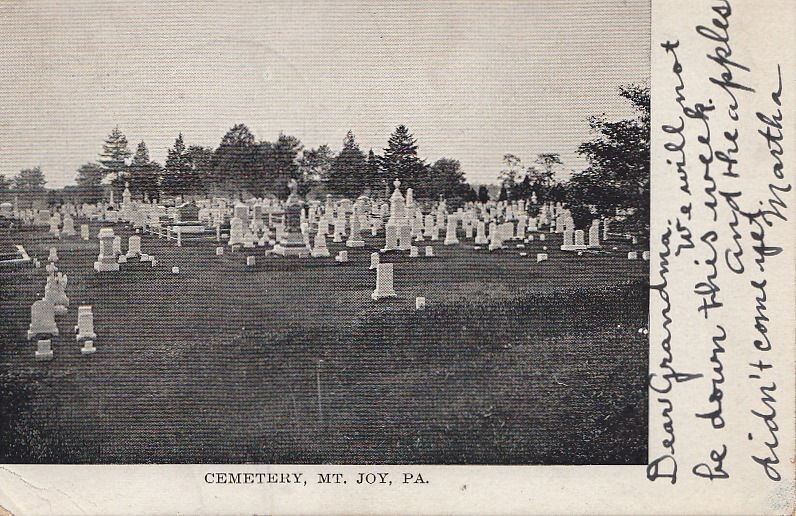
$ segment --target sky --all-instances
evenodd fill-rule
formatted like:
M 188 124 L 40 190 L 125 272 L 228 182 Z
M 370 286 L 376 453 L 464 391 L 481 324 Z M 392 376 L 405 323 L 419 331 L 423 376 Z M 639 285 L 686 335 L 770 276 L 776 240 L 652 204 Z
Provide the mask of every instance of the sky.
M 362 150 L 380 153 L 394 127 L 404 123 L 417 138 L 419 155 L 430 163 L 442 157 L 458 159 L 469 182 L 492 183 L 501 169 L 503 154 L 514 153 L 529 165 L 538 153 L 559 152 L 567 169 L 580 170 L 586 163 L 574 152 L 579 143 L 590 139 L 587 116 L 604 113 L 613 119 L 630 115 L 629 107 L 617 94 L 620 84 L 649 83 L 650 0 L 572 0 L 396 2 L 303 1 L 231 2 L 78 1 L 58 2 L 0 2 L 0 174 L 10 178 L 23 168 L 40 165 L 51 188 L 73 183 L 79 165 L 97 160 L 104 139 L 117 124 L 128 138 L 132 152 L 141 139 L 147 143 L 152 159 L 162 162 L 180 131 L 188 144 L 216 147 L 227 130 L 237 123 L 245 123 L 259 140 L 275 140 L 281 132 L 298 137 L 307 148 L 325 144 L 338 152 L 347 131 L 352 130 Z

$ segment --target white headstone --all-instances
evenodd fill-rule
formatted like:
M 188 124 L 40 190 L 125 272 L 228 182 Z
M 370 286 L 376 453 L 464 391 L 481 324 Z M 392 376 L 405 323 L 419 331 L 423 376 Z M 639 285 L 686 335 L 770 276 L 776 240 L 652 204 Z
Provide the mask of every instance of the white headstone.
M 84 240 L 89 240 L 90 238 L 90 232 L 89 225 L 87 224 L 82 224 L 81 227 L 81 238 Z
M 446 230 L 446 236 L 444 241 L 444 245 L 455 245 L 460 243 L 457 237 L 457 233 L 458 221 L 457 217 L 452 215 L 448 219 Z
M 141 253 L 141 236 L 133 235 L 128 238 L 128 250 L 125 257 L 129 258 L 140 257 Z
M 335 258 L 335 260 L 339 263 L 345 263 L 349 261 L 348 255 L 348 251 L 347 250 L 343 250 L 338 252 L 338 254 Z
M 329 257 L 330 253 L 327 246 L 326 239 L 326 235 L 324 230 L 323 225 L 319 225 L 318 231 L 315 237 L 314 242 L 314 246 L 311 252 L 311 257 Z
M 37 349 L 35 352 L 35 356 L 36 360 L 51 360 L 53 357 L 53 352 L 51 346 L 51 339 L 43 339 L 37 341 Z
M 78 323 L 75 328 L 76 338 L 78 342 L 88 339 L 95 339 L 96 337 L 94 326 L 94 321 L 92 307 L 88 305 L 83 305 L 78 308 Z
M 646 250 L 642 252 L 642 259 L 645 261 L 649 261 L 650 257 L 650 252 L 647 250 Z
M 637 251 L 630 251 L 632 252 L 628 252 L 627 257 L 628 260 L 636 260 L 638 259 L 638 255 Z
M 426 306 L 426 298 L 424 297 L 416 297 L 416 305 L 415 303 L 416 310 L 424 310 Z
M 247 256 L 246 259 L 246 265 L 250 267 L 251 267 L 255 266 L 256 262 L 256 260 L 255 256 Z
M 97 260 L 94 264 L 94 267 L 97 272 L 114 271 L 118 271 L 119 267 L 114 252 L 114 233 L 112 228 L 103 228 L 98 232 L 98 237 L 100 241 L 100 251 Z
M 171 270 L 172 274 L 176 274 L 175 275 L 180 273 L 180 270 L 178 266 L 173 266 Z
M 224 248 L 222 247 L 216 247 L 216 251 L 215 252 L 216 256 L 223 256 L 224 252 Z
M 57 255 L 57 250 L 54 246 L 49 249 L 48 261 L 51 263 L 57 263 L 59 260 L 58 253 Z
M 548 254 L 546 253 L 537 253 L 536 258 L 536 262 L 538 263 L 549 260 L 548 259 Z
M 393 263 L 381 263 L 377 266 L 376 273 L 376 287 L 371 296 L 374 301 L 390 297 L 396 297 L 393 284 Z
M 425 246 L 425 257 L 433 257 L 434 255 L 433 247 L 431 246 Z
M 369 269 L 372 270 L 376 269 L 380 262 L 380 256 L 378 252 L 374 252 L 370 254 L 370 264 Z
M 53 303 L 47 300 L 43 299 L 33 303 L 31 307 L 31 322 L 27 334 L 28 341 L 42 334 L 47 334 L 55 336 L 59 334 L 55 319 L 55 307 Z
M 597 248 L 601 247 L 600 245 L 599 232 L 599 221 L 595 219 L 589 229 L 588 246 L 590 248 Z
M 479 220 L 476 225 L 476 231 L 475 244 L 480 245 L 486 245 L 488 242 L 486 234 L 486 223 Z

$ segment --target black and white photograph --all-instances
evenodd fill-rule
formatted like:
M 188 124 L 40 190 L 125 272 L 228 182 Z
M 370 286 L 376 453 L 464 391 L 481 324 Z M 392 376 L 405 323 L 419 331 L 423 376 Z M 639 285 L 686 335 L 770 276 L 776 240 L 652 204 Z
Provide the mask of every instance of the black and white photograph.
M 72 3 L 27 1 L 0 3 L 0 378 L 0 464 L 647 465 L 650 262 L 650 69 L 651 6 L 649 0 L 546 0 L 479 2 L 297 1 L 196 3 L 80 1 Z

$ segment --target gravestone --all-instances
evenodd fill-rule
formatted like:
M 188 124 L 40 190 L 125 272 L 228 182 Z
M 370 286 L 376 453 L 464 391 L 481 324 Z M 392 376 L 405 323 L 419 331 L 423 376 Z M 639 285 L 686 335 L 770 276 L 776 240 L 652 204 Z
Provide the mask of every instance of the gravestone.
M 317 233 L 314 240 L 314 246 L 311 252 L 311 256 L 316 258 L 319 257 L 329 257 L 330 253 L 328 249 L 326 240 L 326 236 L 323 225 L 319 225 Z
M 348 256 L 348 252 L 347 250 L 343 250 L 338 252 L 338 254 L 335 258 L 336 262 L 341 263 L 347 263 L 349 260 Z
M 645 261 L 649 261 L 650 257 L 650 252 L 646 250 L 642 252 L 642 259 Z
M 222 247 L 216 247 L 216 253 L 215 251 L 216 256 L 223 256 L 224 252 L 224 248 Z
M 446 229 L 446 236 L 444 241 L 444 245 L 454 245 L 459 244 L 459 239 L 458 241 L 457 235 L 458 219 L 454 216 L 449 216 Z
M 81 238 L 86 241 L 90 239 L 90 232 L 89 225 L 87 224 L 82 224 L 81 227 Z
M 479 220 L 476 225 L 476 231 L 475 244 L 480 245 L 486 245 L 488 242 L 486 235 L 486 223 Z
M 248 267 L 252 267 L 255 266 L 256 262 L 256 260 L 255 256 L 247 256 L 246 259 L 246 264 Z
M 628 251 L 627 258 L 629 260 L 636 260 L 638 259 L 638 255 L 637 251 L 630 251 L 629 253 Z
M 126 258 L 140 258 L 141 252 L 141 236 L 133 235 L 128 238 L 128 250 L 126 254 Z
M 380 256 L 378 252 L 375 252 L 370 254 L 370 263 L 369 270 L 373 270 L 376 269 L 380 262 Z
M 121 237 L 122 236 L 114 236 L 112 243 L 112 249 L 114 256 L 114 257 L 119 255 L 122 254 Z
M 346 247 L 355 247 L 357 248 L 365 246 L 365 243 L 361 236 L 360 223 L 356 210 L 350 217 L 350 234 L 348 239 L 346 242 Z
M 426 298 L 424 297 L 416 297 L 416 301 L 415 306 L 416 310 L 424 310 L 426 306 Z
M 433 247 L 431 246 L 426 246 L 425 249 L 425 257 L 432 257 L 434 256 Z
M 56 263 L 60 260 L 57 253 L 57 249 L 55 247 L 51 247 L 50 249 L 49 247 L 48 261 L 51 263 Z
M 548 254 L 546 253 L 537 253 L 536 258 L 536 262 L 538 263 L 549 260 L 548 259 Z
M 28 341 L 41 335 L 46 335 L 57 336 L 59 334 L 55 319 L 55 307 L 52 302 L 42 299 L 34 302 L 31 307 L 31 322 L 27 334 Z
M 78 307 L 78 317 L 77 324 L 75 327 L 76 341 L 80 342 L 86 340 L 92 340 L 96 338 L 94 327 L 94 321 L 92 307 L 88 305 L 83 305 Z
M 277 243 L 270 253 L 281 256 L 288 257 L 308 258 L 311 254 L 311 250 L 309 246 L 305 241 L 301 229 L 301 217 L 304 207 L 304 203 L 298 194 L 298 183 L 292 178 L 289 183 L 290 195 L 286 202 L 285 213 L 285 234 Z
M 599 229 L 599 221 L 595 219 L 589 229 L 588 248 L 600 248 Z
M 49 230 L 50 235 L 60 239 L 60 222 L 61 224 L 60 216 L 56 213 L 51 216 L 49 222 L 50 229 Z
M 62 234 L 65 236 L 75 236 L 76 233 L 74 223 L 74 218 L 68 214 L 63 217 L 63 225 Z
M 87 340 L 83 341 L 83 345 L 80 350 L 82 356 L 83 355 L 87 355 L 92 354 L 96 352 L 96 348 L 94 346 L 94 341 L 91 339 L 85 339 Z
M 570 251 L 574 250 L 574 233 L 571 229 L 563 230 L 563 242 L 560 248 L 563 251 Z
M 435 229 L 434 220 L 434 216 L 431 214 L 427 214 L 424 219 L 424 238 L 431 238 Z
M 410 249 L 410 258 L 415 258 L 419 256 L 419 248 L 416 246 L 411 246 Z
M 53 304 L 56 315 L 62 315 L 66 313 L 69 305 L 69 300 L 66 295 L 65 290 L 68 280 L 67 276 L 60 272 L 56 274 L 54 273 L 49 274 L 48 276 L 44 294 L 44 299 L 51 302 Z
M 376 287 L 371 296 L 374 301 L 386 298 L 397 297 L 393 284 L 393 263 L 381 263 L 377 266 L 376 273 Z
M 239 246 L 243 246 L 245 242 L 244 228 L 244 224 L 243 219 L 237 217 L 233 217 L 230 222 L 230 236 L 227 244 L 231 247 Z
M 42 339 L 37 341 L 37 349 L 35 352 L 35 356 L 36 360 L 51 360 L 53 357 L 53 353 L 50 339 Z
M 588 248 L 585 244 L 584 235 L 584 230 L 575 230 L 574 235 L 574 250 L 582 250 Z

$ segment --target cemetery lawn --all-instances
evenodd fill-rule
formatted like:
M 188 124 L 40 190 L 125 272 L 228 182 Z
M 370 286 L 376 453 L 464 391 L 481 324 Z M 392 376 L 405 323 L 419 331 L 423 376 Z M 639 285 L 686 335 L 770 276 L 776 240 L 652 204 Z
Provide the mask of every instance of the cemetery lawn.
M 559 252 L 560 235 L 527 244 L 526 249 L 473 250 L 471 240 L 446 248 L 440 241 L 421 244 L 420 258 L 383 256 L 382 261 L 395 261 L 395 299 L 375 303 L 370 299 L 376 272 L 368 270 L 369 254 L 384 240 L 366 238 L 366 249 L 348 249 L 352 263 L 338 264 L 332 259 L 264 258 L 264 248 L 214 256 L 215 241 L 182 246 L 145 235 L 141 247 L 160 261 L 155 268 L 135 263 L 117 273 L 94 273 L 98 225 L 92 224 L 92 240 L 51 240 L 44 229 L 0 236 L 0 243 L 23 243 L 30 255 L 45 261 L 49 246 L 58 247 L 59 269 L 69 275 L 66 291 L 72 303 L 67 314 L 58 319 L 61 335 L 53 340 L 55 358 L 51 362 L 35 362 L 35 343 L 25 341 L 31 304 L 43 294 L 46 273 L 43 268 L 0 269 L 0 442 L 3 462 L 63 462 L 63 463 L 646 464 L 648 343 L 640 328 L 646 328 L 648 318 L 648 262 L 626 260 L 629 244 L 610 242 L 602 254 Z M 95 355 L 81 357 L 73 329 L 79 304 L 92 304 L 97 335 Z M 414 311 L 415 296 L 426 296 L 428 309 Z M 534 261 L 545 244 L 551 259 L 541 264 Z M 125 251 L 130 230 L 117 224 Z M 436 258 L 424 258 L 422 245 L 433 245 Z M 244 266 L 247 253 L 258 256 L 254 269 Z M 332 256 L 346 247 L 328 240 Z

